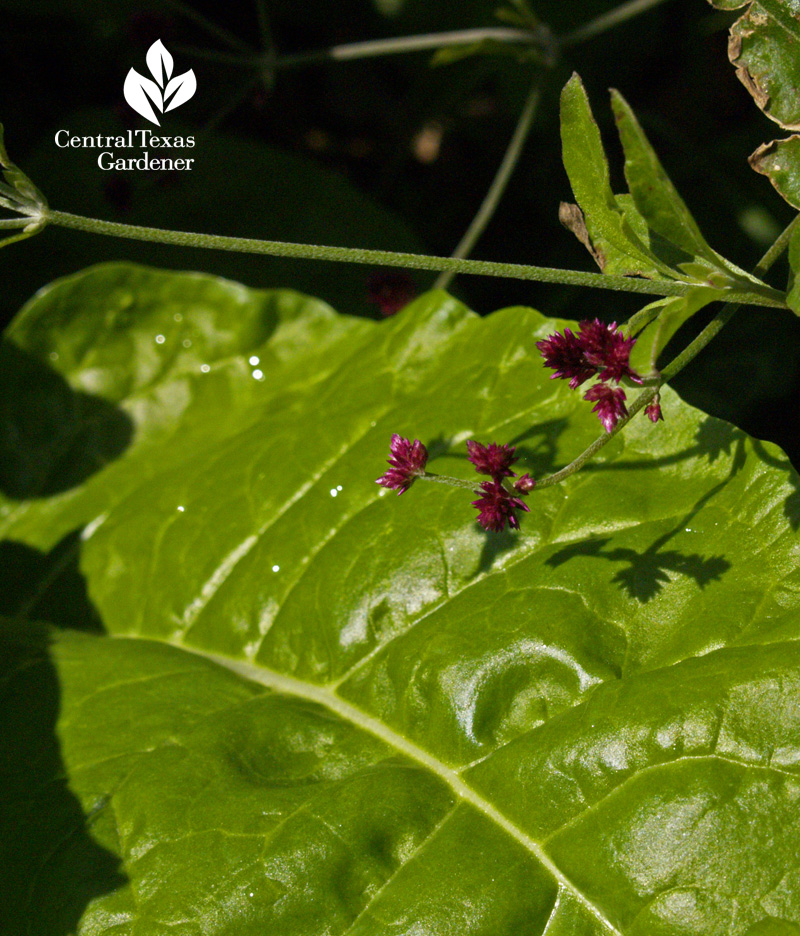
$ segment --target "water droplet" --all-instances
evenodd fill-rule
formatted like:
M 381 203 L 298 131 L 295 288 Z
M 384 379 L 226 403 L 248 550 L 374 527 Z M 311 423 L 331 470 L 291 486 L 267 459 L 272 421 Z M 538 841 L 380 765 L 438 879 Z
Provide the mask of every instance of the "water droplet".
M 200 370 L 201 368 L 201 372 L 206 373 L 210 372 L 210 366 L 207 364 L 202 364 Z
M 187 338 L 182 341 L 182 344 L 184 348 L 190 348 L 192 344 L 191 340 Z
M 258 356 L 250 356 L 249 361 L 250 365 L 255 366 L 257 366 L 260 362 L 260 360 Z
M 272 570 L 275 574 L 276 573 L 280 570 L 280 566 L 276 564 L 272 566 Z
M 184 507 L 179 505 L 176 509 L 180 512 L 184 512 L 185 508 Z
M 53 351 L 49 353 L 49 356 L 50 360 L 54 361 L 58 360 L 59 356 L 57 352 Z
M 155 338 L 156 343 L 159 344 L 163 344 L 166 340 L 164 335 L 157 335 Z
M 330 496 L 335 497 L 339 494 L 336 488 L 332 488 L 330 491 Z
M 257 369 L 252 372 L 253 379 L 262 380 L 263 378 L 263 373 L 261 370 Z
M 183 317 L 181 313 L 175 313 L 173 317 L 174 321 L 179 323 L 183 321 Z

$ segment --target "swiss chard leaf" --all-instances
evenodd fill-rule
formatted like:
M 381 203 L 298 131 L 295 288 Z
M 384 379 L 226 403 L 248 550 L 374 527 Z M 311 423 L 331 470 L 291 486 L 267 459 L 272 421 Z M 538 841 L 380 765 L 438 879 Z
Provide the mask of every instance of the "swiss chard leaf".
M 9 373 L 20 377 L 3 414 L 2 460 L 18 466 L 2 480 L 2 760 L 0 917 L 8 934 L 349 934 L 670 934 L 792 932 L 800 901 L 797 798 L 800 794 L 798 480 L 782 453 L 692 409 L 665 390 L 663 426 L 638 417 L 589 468 L 560 486 L 533 492 L 519 535 L 486 535 L 476 526 L 468 492 L 418 482 L 401 500 L 375 485 L 393 431 L 424 439 L 433 469 L 473 478 L 462 441 L 510 441 L 518 446 L 519 468 L 538 477 L 575 457 L 599 432 L 588 404 L 544 369 L 534 344 L 560 325 L 527 308 L 508 309 L 481 320 L 443 293 L 429 293 L 385 323 L 348 319 L 297 293 L 254 291 L 209 277 L 109 264 L 59 282 L 37 295 L 10 328 Z M 51 404 L 37 389 L 47 379 L 74 431 L 26 436 L 19 427 Z M 64 476 L 65 451 L 77 467 Z

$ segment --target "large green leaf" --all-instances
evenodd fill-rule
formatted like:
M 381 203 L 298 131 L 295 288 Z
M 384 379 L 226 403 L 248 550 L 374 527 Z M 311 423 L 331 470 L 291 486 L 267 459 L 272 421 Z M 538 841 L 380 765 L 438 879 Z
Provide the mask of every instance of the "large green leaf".
M 797 49 L 800 38 L 800 8 L 795 0 L 710 0 L 713 6 L 730 11 L 746 6 L 747 10 L 731 27 L 728 52 L 730 60 L 736 68 L 736 74 L 751 94 L 755 102 L 768 117 L 785 129 L 800 130 L 800 98 L 797 93 L 800 76 L 800 60 Z M 792 138 L 767 143 L 749 157 L 753 168 L 767 175 L 780 194 L 796 208 L 800 208 L 800 153 Z
M 401 500 L 375 485 L 393 431 L 427 441 L 433 470 L 471 476 L 462 441 L 514 441 L 524 469 L 537 476 L 564 464 L 599 433 L 587 403 L 543 368 L 534 344 L 559 324 L 521 307 L 479 319 L 443 293 L 430 293 L 381 324 L 338 316 L 320 302 L 287 291 L 257 292 L 213 278 L 109 264 L 60 282 L 39 293 L 10 328 L 6 370 L 17 386 L 2 415 L 2 488 L 1 665 L 0 917 L 4 933 L 93 936 L 386 934 L 672 934 L 791 933 L 800 922 L 800 781 L 798 480 L 782 453 L 692 409 L 665 391 L 666 425 L 637 417 L 588 469 L 561 486 L 533 492 L 519 535 L 486 535 L 476 526 L 468 492 L 419 482 Z M 51 396 L 66 424 L 62 432 L 25 432 L 25 421 L 47 419 Z

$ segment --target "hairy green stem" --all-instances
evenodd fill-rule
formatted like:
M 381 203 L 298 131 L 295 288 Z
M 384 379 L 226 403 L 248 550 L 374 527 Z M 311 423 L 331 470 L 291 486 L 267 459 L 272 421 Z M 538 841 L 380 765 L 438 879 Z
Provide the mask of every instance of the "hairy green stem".
M 49 209 L 42 217 L 44 221 L 84 232 L 180 246 L 305 259 L 358 263 L 367 265 L 439 271 L 451 270 L 457 273 L 481 275 L 658 295 L 684 295 L 697 284 L 670 280 L 654 280 L 535 266 L 354 248 L 302 244 L 166 230 L 106 221 Z M 785 294 L 766 286 L 754 287 L 753 291 L 733 292 L 730 299 L 761 306 L 785 308 Z
M 453 258 L 464 258 L 469 255 L 491 219 L 503 194 L 516 166 L 533 123 L 541 96 L 542 80 L 540 76 L 534 83 L 529 93 L 519 117 L 513 134 L 497 172 L 477 212 L 464 235 L 452 254 Z M 437 279 L 433 288 L 446 289 L 456 274 L 452 271 L 445 271 Z
M 620 24 L 665 2 L 665 0 L 630 0 L 577 28 L 572 32 L 557 40 L 560 48 L 562 49 L 577 45 L 604 33 Z
M 536 490 L 554 485 L 562 482 L 576 472 L 624 428 L 636 414 L 655 398 L 659 391 L 661 384 L 646 390 L 635 399 L 628 409 L 628 415 L 620 419 L 612 430 L 599 437 L 580 455 L 564 468 L 536 482 Z
M 470 490 L 477 493 L 477 489 L 481 481 L 474 482 L 470 482 L 450 476 L 437 474 L 425 471 L 424 473 L 416 476 L 421 480 L 425 480 L 445 484 L 449 486 L 457 487 Z
M 642 409 L 655 398 L 664 384 L 675 376 L 699 354 L 733 316 L 741 303 L 727 302 L 707 327 L 669 364 L 662 370 L 656 384 L 645 389 L 629 407 L 628 415 L 620 420 L 612 430 L 597 439 L 580 455 L 563 469 L 538 481 L 535 485 L 537 489 L 554 485 L 563 481 L 577 471 L 614 437 Z M 766 273 L 787 248 L 792 235 L 800 222 L 799 214 L 779 236 L 753 270 L 754 274 L 760 276 Z

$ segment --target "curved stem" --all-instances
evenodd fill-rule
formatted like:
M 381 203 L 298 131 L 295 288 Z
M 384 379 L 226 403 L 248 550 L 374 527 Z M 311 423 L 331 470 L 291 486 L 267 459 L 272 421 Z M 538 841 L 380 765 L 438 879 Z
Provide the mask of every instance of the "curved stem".
M 470 482 L 450 476 L 437 474 L 425 471 L 425 473 L 417 476 L 418 479 L 430 481 L 470 490 L 477 493 L 476 489 L 479 487 L 480 482 Z
M 631 0 L 599 16 L 577 28 L 572 32 L 558 40 L 560 48 L 564 49 L 579 44 L 597 36 L 636 16 L 665 2 L 665 0 Z
M 646 390 L 633 401 L 628 410 L 628 415 L 620 419 L 611 431 L 598 438 L 580 455 L 564 468 L 536 482 L 536 490 L 560 483 L 576 472 L 625 427 L 636 414 L 655 398 L 660 389 L 660 384 Z
M 195 10 L 190 5 L 179 0 L 162 0 L 165 4 L 172 7 L 177 12 L 193 22 L 210 35 L 215 37 L 231 48 L 236 48 L 246 52 L 251 48 L 241 39 Z
M 303 244 L 167 230 L 106 221 L 49 209 L 42 217 L 43 221 L 84 232 L 180 246 L 305 259 L 358 263 L 368 265 L 439 271 L 452 270 L 457 273 L 500 277 L 658 295 L 684 295 L 697 284 L 671 280 L 653 280 L 544 267 L 365 249 Z M 765 286 L 755 291 L 733 292 L 730 298 L 760 306 L 785 308 L 785 295 L 779 291 Z
M 541 96 L 542 80 L 540 76 L 535 82 L 528 95 L 513 134 L 497 172 L 477 212 L 464 235 L 452 254 L 453 258 L 466 258 L 470 253 L 491 219 L 504 192 L 518 161 L 534 120 Z M 454 270 L 441 273 L 434 284 L 434 288 L 446 289 L 456 274 Z

